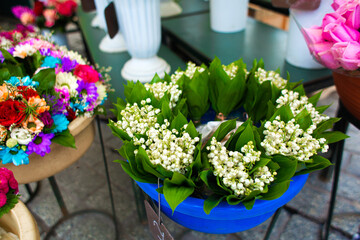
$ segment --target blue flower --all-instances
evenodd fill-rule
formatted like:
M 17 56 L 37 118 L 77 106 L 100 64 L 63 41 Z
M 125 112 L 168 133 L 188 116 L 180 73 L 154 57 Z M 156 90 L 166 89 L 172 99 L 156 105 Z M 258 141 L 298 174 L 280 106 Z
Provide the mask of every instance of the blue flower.
M 17 77 L 12 76 L 10 79 L 5 81 L 5 82 L 14 86 L 28 86 L 35 87 L 35 88 L 39 86 L 39 82 L 34 81 L 28 76 L 26 76 L 20 79 Z
M 41 66 L 42 67 L 54 68 L 59 64 L 61 63 L 61 60 L 58 58 L 51 56 L 47 56 L 43 61 L 43 62 Z
M 2 146 L 2 150 L 0 150 L 0 155 L 3 164 L 13 163 L 16 167 L 17 166 L 24 164 L 29 164 L 29 158 L 27 153 L 21 149 L 19 149 L 16 147 L 10 148 Z
M 79 110 L 80 112 L 84 112 L 87 107 L 89 106 L 89 102 L 88 102 L 72 103 L 71 101 L 70 106 L 76 113 L 76 110 Z
M 68 128 L 69 122 L 64 114 L 55 114 L 57 115 L 53 115 L 52 117 L 54 121 L 54 124 L 55 128 L 50 132 L 55 133 L 59 133 L 64 131 Z

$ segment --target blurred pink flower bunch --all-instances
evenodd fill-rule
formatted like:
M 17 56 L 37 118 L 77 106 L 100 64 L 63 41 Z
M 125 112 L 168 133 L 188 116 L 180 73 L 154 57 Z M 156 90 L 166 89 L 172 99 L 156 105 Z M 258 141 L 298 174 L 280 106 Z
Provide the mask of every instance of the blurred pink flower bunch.
M 76 0 L 35 0 L 33 9 L 25 6 L 16 6 L 12 8 L 13 15 L 19 19 L 20 19 L 21 23 L 25 25 L 33 24 L 37 23 L 40 28 L 44 27 L 48 28 L 59 27 L 55 25 L 63 25 L 67 23 L 71 18 L 74 14 L 77 8 Z
M 11 194 L 18 194 L 19 190 L 18 187 L 18 183 L 14 176 L 12 171 L 7 169 L 8 168 L 0 168 L 0 208 L 4 206 L 7 202 L 7 200 L 9 196 L 6 195 Z M 13 192 L 10 192 L 10 190 L 13 190 Z
M 360 31 L 359 33 L 360 25 L 360 0 L 334 0 L 333 4 L 331 5 L 335 12 L 329 13 L 324 16 L 321 26 L 314 26 L 310 28 L 306 28 L 302 29 L 308 46 L 311 53 L 319 62 L 328 68 L 333 69 L 342 68 L 346 70 L 357 70 L 360 66 Z

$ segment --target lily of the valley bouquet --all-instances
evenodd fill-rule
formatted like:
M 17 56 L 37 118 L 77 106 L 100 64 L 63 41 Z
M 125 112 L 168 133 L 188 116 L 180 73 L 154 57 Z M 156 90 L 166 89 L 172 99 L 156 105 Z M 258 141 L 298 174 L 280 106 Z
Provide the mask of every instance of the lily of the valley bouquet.
M 51 151 L 50 146 L 53 142 L 70 147 L 75 147 L 74 138 L 69 131 L 68 126 L 71 121 L 80 116 L 90 117 L 94 114 L 103 112 L 102 105 L 107 97 L 109 76 L 104 69 L 98 70 L 88 64 L 86 60 L 77 53 L 55 45 L 40 36 L 36 38 L 28 38 L 23 41 L 10 44 L 1 45 L 0 64 L 0 158 L 3 164 L 12 163 L 16 165 L 29 164 L 29 156 L 34 153 L 43 156 Z
M 51 29 L 55 29 L 63 31 L 65 30 L 65 25 L 73 20 L 74 15 L 77 8 L 77 0 L 35 0 L 34 5 L 32 9 L 28 7 L 24 6 L 16 6 L 11 9 L 15 17 L 19 19 L 23 25 L 37 25 L 40 29 L 46 28 Z
M 337 69 L 341 68 L 345 70 L 353 71 L 358 69 L 360 65 L 360 31 L 359 33 L 360 25 L 360 2 L 355 0 L 334 0 L 331 6 L 335 11 L 324 15 L 321 26 L 314 26 L 310 28 L 306 28 L 302 29 L 310 51 L 317 60 L 319 62 L 330 69 Z
M 205 65 L 199 66 L 189 63 L 186 70 L 177 70 L 174 75 L 160 79 L 157 75 L 150 83 L 130 82 L 125 86 L 125 101 L 119 98 L 114 111 L 118 121 L 110 121 L 109 125 L 114 135 L 122 139 L 124 143 L 119 152 L 126 160 L 118 160 L 126 173 L 139 182 L 156 183 L 160 180 L 162 186 L 156 190 L 163 194 L 173 211 L 183 201 L 190 196 L 204 199 L 204 210 L 207 214 L 223 200 L 233 205 L 243 203 L 247 209 L 251 209 L 256 199 L 271 200 L 279 197 L 288 189 L 292 176 L 309 173 L 332 165 L 329 161 L 317 153 L 327 152 L 328 144 L 347 137 L 342 133 L 328 131 L 338 119 L 331 118 L 323 114 L 328 106 L 316 106 L 320 93 L 308 98 L 301 85 L 282 78 L 278 72 L 265 70 L 262 62 L 255 61 L 250 71 L 240 59 L 226 66 L 221 64 L 220 59 L 215 59 L 208 69 Z M 244 122 L 237 128 L 237 119 L 225 120 L 208 136 L 202 136 L 194 126 L 209 120 L 208 112 L 214 112 L 213 119 L 224 120 L 237 114 Z

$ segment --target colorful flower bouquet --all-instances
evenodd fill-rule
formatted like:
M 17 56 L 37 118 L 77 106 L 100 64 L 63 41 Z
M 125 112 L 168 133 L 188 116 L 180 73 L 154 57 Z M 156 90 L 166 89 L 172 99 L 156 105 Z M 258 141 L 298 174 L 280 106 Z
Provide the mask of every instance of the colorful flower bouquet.
M 7 213 L 17 204 L 19 196 L 18 194 L 19 190 L 18 187 L 18 183 L 14 177 L 13 172 L 5 168 L 0 168 L 0 217 Z
M 51 151 L 50 146 L 54 142 L 64 146 L 75 147 L 74 138 L 69 131 L 68 126 L 71 121 L 80 116 L 90 117 L 96 113 L 105 113 L 102 105 L 107 97 L 109 76 L 104 68 L 97 70 L 91 66 L 77 53 L 55 45 L 41 37 L 39 38 L 28 38 L 20 42 L 6 47 L 1 44 L 0 65 L 0 158 L 3 164 L 12 163 L 16 165 L 29 164 L 29 156 L 33 153 L 43 156 Z
M 172 76 L 166 75 L 164 79 L 155 76 L 151 83 L 144 85 L 139 82 L 129 82 L 125 87 L 126 102 L 118 98 L 114 112 L 117 117 L 116 122 L 110 120 L 109 125 L 114 135 L 122 139 L 124 143 L 119 152 L 127 161 L 118 160 L 125 172 L 138 182 L 155 183 L 161 182 L 161 187 L 156 190 L 163 194 L 173 212 L 189 196 L 205 199 L 203 208 L 207 214 L 222 201 L 235 205 L 242 203 L 248 209 L 252 208 L 256 199 L 269 200 L 279 198 L 288 188 L 292 177 L 324 168 L 332 164 L 318 153 L 327 151 L 329 144 L 343 139 L 347 136 L 339 132 L 328 131 L 337 120 L 322 114 L 329 106 L 316 106 L 321 92 L 308 99 L 301 84 L 281 78 L 278 72 L 265 70 L 263 62 L 254 61 L 252 69 L 248 71 L 245 64 L 240 60 L 226 66 L 222 65 L 219 59 L 215 59 L 208 69 L 204 64 L 200 67 L 190 63 L 185 71 L 179 70 Z M 193 121 L 201 121 L 204 125 L 208 120 L 219 119 L 220 112 L 222 120 L 228 117 L 229 121 L 222 121 L 218 128 L 213 130 L 210 136 L 202 136 L 198 131 Z M 243 119 L 243 123 L 237 128 L 237 119 Z
M 42 28 L 57 29 L 63 31 L 65 30 L 65 25 L 69 22 L 73 20 L 74 15 L 77 8 L 77 0 L 47 0 L 45 1 L 35 0 L 33 9 L 25 6 L 16 6 L 12 8 L 13 15 L 19 19 L 23 25 L 36 24 L 39 28 L 44 29 Z

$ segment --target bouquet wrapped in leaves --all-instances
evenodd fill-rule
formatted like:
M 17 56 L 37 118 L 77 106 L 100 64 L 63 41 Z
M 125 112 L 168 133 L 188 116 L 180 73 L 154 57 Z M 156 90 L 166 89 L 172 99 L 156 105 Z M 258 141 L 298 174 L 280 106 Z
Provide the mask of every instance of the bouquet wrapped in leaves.
M 251 209 L 256 199 L 271 200 L 280 197 L 288 188 L 292 177 L 325 168 L 331 164 L 328 160 L 318 154 L 328 151 L 328 144 L 347 138 L 343 133 L 329 131 L 334 123 L 339 120 L 322 114 L 329 106 L 317 106 L 321 92 L 308 99 L 301 84 L 290 83 L 279 76 L 277 72 L 265 70 L 262 61 L 255 61 L 249 73 L 240 59 L 226 67 L 221 65 L 219 59 L 215 59 L 210 66 L 209 75 L 210 83 L 207 87 L 210 93 L 210 102 L 217 113 L 228 114 L 240 107 L 244 107 L 249 118 L 237 128 L 236 119 L 223 121 L 210 137 L 199 134 L 192 121 L 188 121 L 187 111 L 179 111 L 170 100 L 172 92 L 163 87 L 163 95 L 155 90 L 155 82 L 168 82 L 155 77 L 149 89 L 140 83 L 129 82 L 125 89 L 126 101 L 119 99 L 115 110 L 117 121 L 110 121 L 109 125 L 113 133 L 125 142 L 119 152 L 125 160 L 119 160 L 124 170 L 136 181 L 148 183 L 157 183 L 159 179 L 162 185 L 157 191 L 163 194 L 173 211 L 183 201 L 190 196 L 204 199 L 204 210 L 207 214 L 222 201 L 234 205 L 242 203 L 247 209 Z M 186 82 L 195 80 L 188 77 L 182 77 L 176 83 L 181 91 L 182 96 L 188 96 Z M 209 139 L 203 143 L 201 139 Z M 196 92 L 207 91 L 203 89 Z

